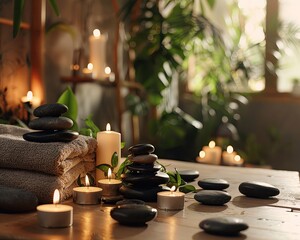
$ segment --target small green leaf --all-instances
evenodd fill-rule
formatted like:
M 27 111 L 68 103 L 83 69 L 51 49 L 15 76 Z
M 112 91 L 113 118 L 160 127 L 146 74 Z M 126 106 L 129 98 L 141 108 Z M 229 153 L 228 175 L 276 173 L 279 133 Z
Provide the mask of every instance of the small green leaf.
M 108 173 L 108 170 L 110 167 L 112 171 L 112 166 L 108 164 L 102 164 L 98 165 L 95 167 L 105 173 L 106 177 Z
M 81 128 L 80 130 L 80 134 L 83 135 L 91 137 L 93 137 L 93 133 L 91 129 L 87 128 Z
M 49 0 L 51 6 L 57 16 L 61 15 L 60 14 L 60 13 L 56 0 Z
M 95 139 L 97 134 L 100 130 L 93 121 L 92 119 L 92 115 L 90 115 L 85 119 L 85 123 L 88 128 L 91 129 L 91 130 L 93 134 L 93 135 Z
M 176 174 L 177 186 L 181 186 L 182 182 L 182 179 L 176 168 L 175 169 Z
M 77 179 L 77 185 L 81 187 L 82 186 L 84 186 L 81 181 L 81 175 L 79 175 Z
M 185 185 L 180 187 L 179 186 L 179 191 L 185 193 L 193 192 L 197 189 L 192 185 Z
M 14 39 L 17 35 L 19 31 L 21 25 L 22 17 L 24 9 L 24 5 L 25 1 L 23 0 L 14 0 L 14 7 L 13 24 L 13 37 Z
M 117 152 L 114 152 L 111 158 L 111 163 L 112 167 L 115 167 L 113 168 L 117 167 L 118 163 L 118 156 Z
M 120 179 L 122 174 L 126 172 L 126 166 L 131 164 L 131 162 L 127 157 L 123 163 L 121 163 L 121 164 L 118 171 L 117 170 L 116 177 L 118 179 Z
M 212 10 L 212 8 L 213 8 L 215 4 L 215 0 L 207 0 L 208 4 Z
M 123 149 L 125 147 L 126 143 L 125 142 L 121 142 L 121 149 Z
M 65 104 L 68 108 L 68 110 L 63 116 L 67 117 L 73 120 L 74 124 L 72 128 L 70 129 L 75 130 L 79 129 L 78 128 L 77 122 L 76 122 L 78 114 L 78 105 L 77 100 L 73 92 L 69 86 L 62 94 L 59 98 L 57 102 L 63 104 Z

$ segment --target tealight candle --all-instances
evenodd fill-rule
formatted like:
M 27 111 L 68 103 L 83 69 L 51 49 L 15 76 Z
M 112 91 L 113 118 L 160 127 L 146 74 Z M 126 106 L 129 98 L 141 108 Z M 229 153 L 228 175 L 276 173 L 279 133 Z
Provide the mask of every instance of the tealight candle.
M 157 193 L 157 204 L 158 208 L 165 210 L 182 210 L 184 207 L 184 198 L 185 194 L 181 192 L 175 192 L 175 186 L 173 186 L 170 191 L 166 191 L 160 192 Z
M 118 196 L 119 194 L 119 188 L 121 187 L 122 183 L 120 180 L 115 179 L 111 179 L 112 173 L 111 174 L 111 170 L 109 167 L 108 172 L 108 178 L 106 179 L 102 179 L 98 181 L 98 183 L 99 187 L 103 189 L 102 196 L 107 197 Z
M 93 64 L 92 63 L 88 63 L 87 67 L 85 68 L 83 68 L 82 72 L 84 75 L 84 76 L 88 77 L 92 77 L 93 69 Z
M 88 176 L 86 174 L 85 179 L 85 183 L 86 183 L 84 187 L 79 187 L 73 188 L 73 201 L 78 204 L 84 204 L 82 205 L 89 204 L 99 204 L 101 199 L 101 197 L 102 189 L 97 187 L 91 187 L 90 185 Z
M 71 206 L 59 204 L 58 205 L 60 197 L 59 195 L 59 191 L 56 189 L 54 192 L 53 200 L 53 204 L 46 204 L 37 206 L 37 215 L 40 226 L 48 228 L 59 228 L 68 227 L 72 225 L 73 223 L 73 207 Z
M 226 150 L 226 152 L 225 150 L 222 154 L 223 163 L 226 165 L 233 165 L 234 161 L 234 157 L 238 154 L 232 149 L 234 148 L 230 145 L 229 145 Z
M 120 164 L 121 144 L 121 134 L 118 132 L 113 131 L 112 132 L 111 127 L 109 123 L 106 126 L 106 131 L 101 131 L 97 133 L 97 140 L 96 165 L 105 164 L 111 164 L 111 158 L 115 151 L 116 152 L 118 156 L 118 161 Z M 101 171 L 97 170 L 96 173 L 96 179 L 97 181 L 103 178 L 104 178 L 104 174 Z

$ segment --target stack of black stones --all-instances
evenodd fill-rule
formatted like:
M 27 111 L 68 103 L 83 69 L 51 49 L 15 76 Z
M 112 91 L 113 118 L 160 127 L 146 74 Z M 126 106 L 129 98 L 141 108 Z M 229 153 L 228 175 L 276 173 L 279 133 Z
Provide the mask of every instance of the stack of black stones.
M 52 104 L 48 104 L 42 105 L 37 108 L 33 111 L 33 115 L 38 118 L 33 119 L 29 124 L 29 128 L 36 130 L 41 130 L 24 134 L 23 137 L 25 140 L 35 142 L 68 142 L 73 140 L 77 138 L 79 134 L 76 132 L 68 130 L 73 126 L 73 121 L 66 117 L 60 116 L 68 111 L 68 107 L 63 104 L 56 103 Z
M 149 202 L 153 202 L 157 201 L 157 193 L 164 190 L 160 185 L 165 184 L 169 181 L 169 176 L 165 173 L 160 171 L 161 165 L 157 164 L 156 161 L 159 158 L 153 153 L 155 149 L 153 145 L 149 144 L 140 144 L 132 146 L 128 150 L 129 154 L 128 158 L 132 163 L 129 165 L 127 167 L 128 172 L 122 175 L 123 186 L 120 189 L 121 194 L 126 198 L 131 199 L 138 199 Z

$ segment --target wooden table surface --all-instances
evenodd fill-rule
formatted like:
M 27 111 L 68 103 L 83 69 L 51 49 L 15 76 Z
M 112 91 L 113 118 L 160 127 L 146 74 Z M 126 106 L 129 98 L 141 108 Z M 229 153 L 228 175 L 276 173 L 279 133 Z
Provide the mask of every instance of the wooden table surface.
M 72 227 L 59 229 L 50 229 L 39 227 L 36 212 L 25 214 L 0 214 L 0 239 L 77 239 L 89 239 L 93 240 L 108 239 L 121 239 L 144 240 L 149 239 L 153 240 L 162 239 L 172 240 L 177 239 L 209 239 L 230 239 L 230 237 L 223 237 L 206 234 L 198 227 L 199 222 L 204 219 L 212 217 L 225 216 L 233 216 L 241 218 L 249 225 L 249 228 L 240 235 L 231 239 L 280 239 L 280 240 L 295 239 L 300 239 L 300 191 L 299 176 L 298 172 L 270 170 L 266 169 L 257 169 L 217 166 L 213 166 L 201 164 L 167 160 L 160 160 L 160 162 L 167 166 L 168 171 L 172 171 L 175 167 L 179 170 L 190 169 L 199 170 L 201 178 L 213 177 L 226 179 L 230 184 L 228 191 L 232 196 L 231 201 L 223 206 L 209 206 L 201 205 L 193 199 L 193 194 L 190 193 L 186 195 L 185 207 L 183 211 L 166 211 L 158 210 L 158 215 L 156 219 L 150 222 L 146 226 L 140 227 L 129 227 L 120 225 L 110 217 L 110 211 L 113 206 L 109 205 L 102 205 L 84 206 L 73 204 L 71 200 L 64 203 L 74 206 L 74 222 Z M 251 180 L 268 182 L 279 188 L 281 192 L 276 198 L 268 199 L 258 199 L 243 197 L 238 190 L 238 185 L 242 182 Z M 149 205 L 156 206 L 156 203 L 149 203 Z M 196 181 L 192 183 L 198 188 Z

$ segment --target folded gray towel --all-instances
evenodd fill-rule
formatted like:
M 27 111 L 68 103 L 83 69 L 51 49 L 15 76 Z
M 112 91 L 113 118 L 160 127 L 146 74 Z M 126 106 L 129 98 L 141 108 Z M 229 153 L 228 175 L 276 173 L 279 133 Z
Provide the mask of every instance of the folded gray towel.
M 75 185 L 76 187 L 76 180 L 81 173 L 83 177 L 87 172 L 93 171 L 95 167 L 94 163 L 86 164 L 81 162 L 61 176 L 56 176 L 30 171 L 14 169 L 0 169 L 0 185 L 17 188 L 24 189 L 35 193 L 38 198 L 40 203 L 52 203 L 54 190 L 57 189 L 61 192 L 61 199 L 64 200 L 72 196 L 72 190 Z
M 67 143 L 58 142 L 44 143 L 40 143 L 25 141 L 22 137 L 24 133 L 30 132 L 31 130 L 10 125 L 6 125 L 0 124 L 0 154 L 1 158 L 0 163 L 0 168 L 7 168 L 29 170 L 41 172 L 49 174 L 58 175 L 62 174 L 77 164 L 79 160 L 84 161 L 95 161 L 95 153 L 97 145 L 97 141 L 93 138 L 80 135 L 77 139 Z M 71 163 L 74 159 L 75 163 Z

